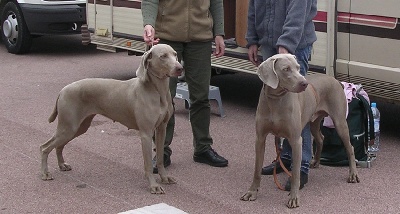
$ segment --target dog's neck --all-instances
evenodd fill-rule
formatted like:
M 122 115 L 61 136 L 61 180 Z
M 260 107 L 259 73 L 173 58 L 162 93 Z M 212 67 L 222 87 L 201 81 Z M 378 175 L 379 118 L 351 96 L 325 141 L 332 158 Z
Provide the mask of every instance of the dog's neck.
M 170 98 L 169 83 L 169 78 L 167 77 L 163 77 L 161 78 L 153 74 L 149 69 L 148 73 L 148 77 L 150 81 L 147 82 L 150 83 L 151 83 L 156 90 L 157 90 L 160 95 L 160 100 L 162 105 L 167 105 L 168 102 L 172 102 Z
M 271 99 L 279 99 L 288 94 L 288 90 L 282 87 L 279 87 L 279 86 L 275 89 L 271 88 L 271 87 L 264 84 L 263 89 L 264 92 L 267 97 Z

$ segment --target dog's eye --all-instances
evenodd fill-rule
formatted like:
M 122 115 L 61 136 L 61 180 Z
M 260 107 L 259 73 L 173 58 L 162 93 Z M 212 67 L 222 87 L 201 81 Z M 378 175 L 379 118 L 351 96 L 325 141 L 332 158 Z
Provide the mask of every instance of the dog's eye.
M 167 54 L 164 54 L 160 55 L 160 58 L 163 59 L 167 57 Z

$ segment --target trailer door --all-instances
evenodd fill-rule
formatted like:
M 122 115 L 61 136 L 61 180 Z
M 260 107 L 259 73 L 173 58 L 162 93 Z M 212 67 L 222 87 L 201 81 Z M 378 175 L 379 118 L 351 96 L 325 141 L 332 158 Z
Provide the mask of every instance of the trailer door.
M 368 89 L 368 93 L 374 96 L 396 100 L 400 100 L 400 93 L 398 89 L 400 81 L 400 26 L 398 22 L 400 15 L 400 0 L 352 0 L 350 7 L 350 36 L 349 45 L 350 49 L 349 56 L 349 75 L 350 81 L 361 83 Z

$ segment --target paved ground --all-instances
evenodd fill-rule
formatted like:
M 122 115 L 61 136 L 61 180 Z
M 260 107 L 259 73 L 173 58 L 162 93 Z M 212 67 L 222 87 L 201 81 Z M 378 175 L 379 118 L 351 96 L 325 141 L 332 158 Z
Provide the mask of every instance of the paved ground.
M 300 191 L 301 207 L 293 210 L 287 209 L 285 205 L 289 193 L 277 190 L 271 176 L 263 177 L 258 199 L 253 202 L 244 202 L 239 200 L 240 196 L 246 192 L 251 183 L 254 161 L 254 117 L 261 84 L 256 76 L 242 74 L 215 76 L 212 80 L 212 84 L 220 87 L 226 118 L 219 118 L 216 102 L 212 102 L 213 109 L 211 132 L 215 142 L 214 149 L 231 161 L 228 168 L 215 168 L 193 162 L 192 157 L 192 139 L 187 113 L 182 100 L 176 100 L 177 127 L 173 145 L 172 165 L 166 170 L 179 181 L 174 185 L 164 186 L 167 192 L 165 195 L 150 195 L 144 176 L 140 142 L 136 131 L 129 131 L 121 125 L 100 116 L 96 116 L 88 133 L 68 144 L 65 150 L 65 158 L 72 166 L 74 170 L 67 172 L 58 171 L 54 152 L 50 153 L 49 166 L 56 180 L 44 182 L 40 179 L 39 166 L 39 146 L 52 136 L 56 123 L 48 124 L 47 119 L 53 108 L 58 91 L 68 83 L 87 77 L 96 77 L 122 79 L 131 78 L 138 65 L 139 57 L 127 56 L 126 52 L 110 53 L 98 51 L 92 46 L 80 46 L 80 37 L 42 37 L 35 40 L 31 54 L 19 56 L 8 54 L 0 43 L 0 144 L 0 213 L 117 213 L 155 204 L 164 203 L 189 213 L 232 213 L 400 213 L 399 203 L 400 187 L 398 180 L 399 171 L 400 135 L 400 107 L 391 104 L 377 103 L 382 115 L 381 150 L 371 169 L 359 168 L 361 184 L 346 184 L 348 169 L 344 167 L 333 167 L 323 166 L 310 172 L 309 182 L 304 189 Z M 274 154 L 272 137 L 268 137 L 269 145 L 266 154 L 266 163 L 272 161 Z M 287 179 L 282 174 L 281 183 Z

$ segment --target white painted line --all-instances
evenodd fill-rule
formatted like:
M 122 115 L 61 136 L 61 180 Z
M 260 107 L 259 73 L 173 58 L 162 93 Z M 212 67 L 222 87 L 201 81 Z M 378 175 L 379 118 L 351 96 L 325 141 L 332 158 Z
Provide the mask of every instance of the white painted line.
M 179 209 L 172 206 L 168 205 L 164 203 L 158 203 L 160 204 L 155 204 L 150 206 L 146 206 L 141 208 L 139 208 L 132 210 L 127 211 L 118 213 L 119 214 L 189 214 Z

